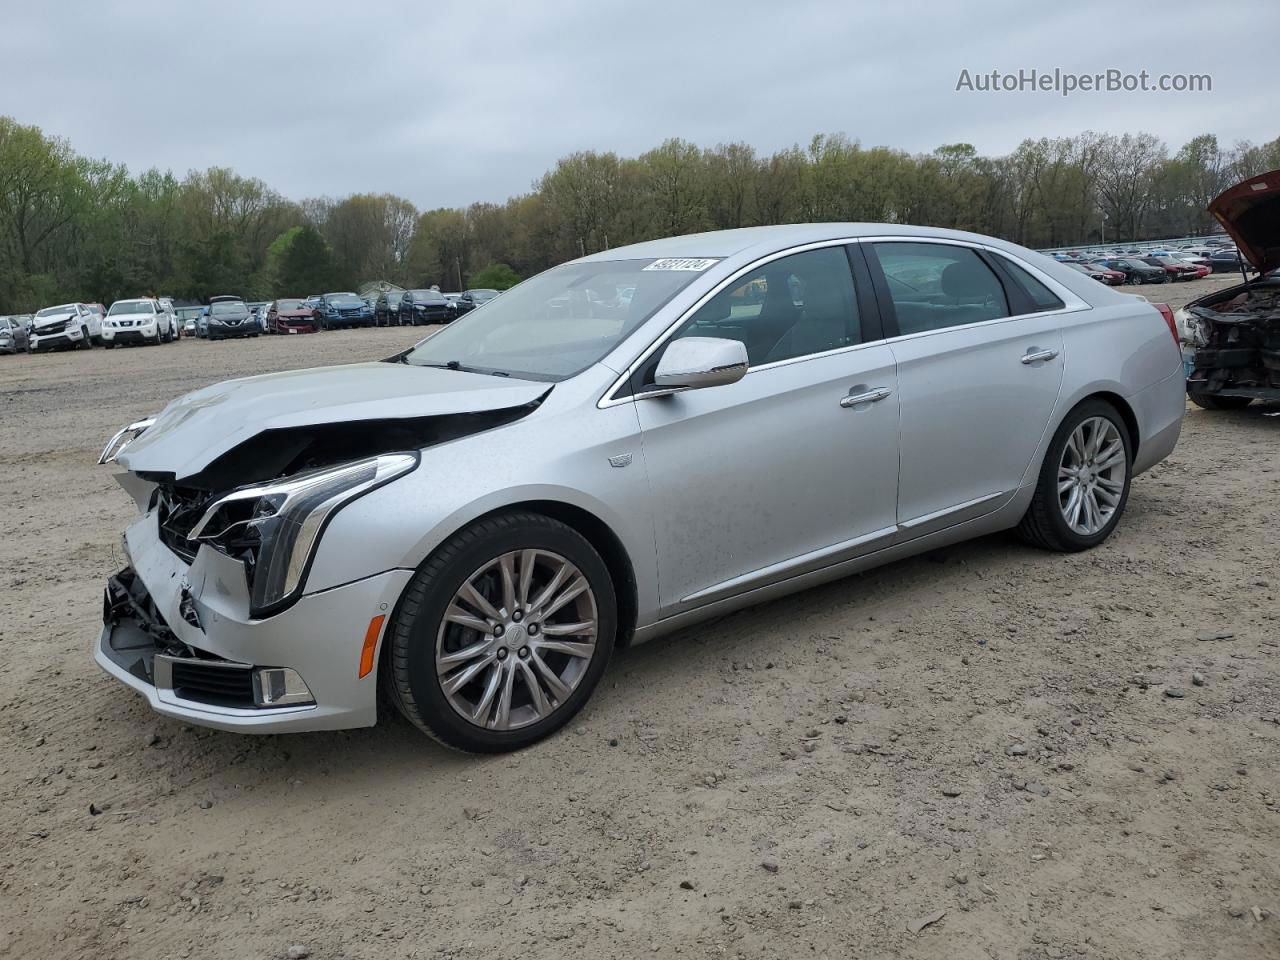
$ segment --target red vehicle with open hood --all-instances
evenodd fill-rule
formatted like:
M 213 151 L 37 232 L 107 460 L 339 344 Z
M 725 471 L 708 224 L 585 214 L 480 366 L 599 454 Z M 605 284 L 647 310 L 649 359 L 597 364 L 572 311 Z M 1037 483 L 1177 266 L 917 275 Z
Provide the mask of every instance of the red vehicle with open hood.
M 1208 209 L 1237 244 L 1244 282 L 1192 302 L 1177 313 L 1183 345 L 1194 350 L 1187 385 L 1190 400 L 1207 410 L 1241 409 L 1256 399 L 1280 402 L 1280 277 L 1275 274 L 1280 265 L 1280 169 L 1242 181 L 1210 202 Z M 1250 277 L 1250 265 L 1257 274 Z

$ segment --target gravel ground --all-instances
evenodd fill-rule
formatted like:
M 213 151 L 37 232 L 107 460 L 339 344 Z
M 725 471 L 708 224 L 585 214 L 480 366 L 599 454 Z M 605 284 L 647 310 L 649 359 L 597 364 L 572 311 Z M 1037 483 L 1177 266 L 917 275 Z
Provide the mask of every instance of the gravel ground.
M 477 758 L 448 753 L 395 719 L 364 731 L 257 738 L 207 731 L 160 718 L 92 663 L 104 582 L 132 507 L 94 458 L 110 432 L 186 390 L 229 376 L 389 355 L 422 332 L 397 329 L 0 359 L 0 455 L 5 483 L 0 580 L 0 956 L 110 958 L 638 957 L 1172 958 L 1273 958 L 1280 954 L 1280 523 L 1280 422 L 1261 407 L 1226 415 L 1190 409 L 1176 454 L 1135 482 L 1124 523 L 1104 547 L 1073 557 L 1038 553 L 1002 535 L 947 549 L 771 603 L 623 653 L 574 727 L 519 755 Z M 1155 291 L 1175 302 L 1230 281 L 1213 280 Z

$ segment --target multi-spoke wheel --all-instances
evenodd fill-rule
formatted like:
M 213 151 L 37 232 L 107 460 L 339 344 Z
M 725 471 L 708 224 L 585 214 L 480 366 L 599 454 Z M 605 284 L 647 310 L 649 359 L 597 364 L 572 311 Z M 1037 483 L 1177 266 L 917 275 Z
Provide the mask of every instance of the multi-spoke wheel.
M 456 592 L 436 635 L 436 674 L 450 705 L 468 721 L 488 729 L 508 730 L 539 722 L 568 700 L 594 656 L 598 618 L 595 597 L 585 576 L 565 556 L 535 549 L 506 553 L 478 568 Z
M 539 514 L 514 513 L 483 520 L 450 539 L 423 564 L 409 585 L 388 630 L 384 677 L 393 700 L 410 720 L 447 745 L 474 751 L 513 750 L 542 738 L 567 722 L 589 697 L 604 670 L 615 642 L 616 604 L 610 572 L 589 542 L 570 527 Z
M 1075 532 L 1085 536 L 1095 535 L 1107 525 L 1120 503 L 1128 472 L 1125 445 L 1117 427 L 1112 421 L 1101 416 L 1094 416 L 1080 423 L 1072 432 L 1064 448 L 1058 471 L 1058 491 L 1059 507 L 1068 526 Z
M 1128 429 L 1116 409 L 1104 400 L 1088 400 L 1079 405 L 1064 419 L 1049 445 L 1032 501 L 1017 530 L 1024 539 L 1043 548 L 1064 551 L 1081 551 L 1102 542 L 1118 524 L 1127 500 L 1131 476 L 1132 450 Z

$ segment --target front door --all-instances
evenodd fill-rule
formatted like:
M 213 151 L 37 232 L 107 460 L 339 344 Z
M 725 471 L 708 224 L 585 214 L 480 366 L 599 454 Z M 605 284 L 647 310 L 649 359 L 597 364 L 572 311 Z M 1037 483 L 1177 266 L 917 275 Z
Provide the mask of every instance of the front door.
M 751 368 L 739 383 L 637 400 L 644 458 L 650 480 L 664 614 L 670 615 L 881 547 L 894 535 L 898 464 L 898 401 L 893 355 L 883 343 L 863 344 L 857 299 L 845 249 L 835 245 L 772 260 L 744 275 L 698 310 L 675 336 L 731 337 L 745 343 Z

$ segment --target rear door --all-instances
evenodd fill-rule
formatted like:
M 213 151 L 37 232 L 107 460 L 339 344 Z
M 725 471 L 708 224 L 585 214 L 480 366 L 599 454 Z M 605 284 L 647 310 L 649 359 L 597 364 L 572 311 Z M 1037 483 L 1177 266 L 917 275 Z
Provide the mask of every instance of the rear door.
M 1063 301 L 1010 260 L 967 245 L 937 240 L 894 239 L 864 243 L 881 298 L 888 340 L 897 365 L 901 439 L 897 518 L 902 541 L 987 514 L 1006 502 L 1027 479 L 1035 452 L 1048 426 L 1062 382 L 1065 358 L 1060 323 Z M 1041 288 L 1039 305 L 1013 277 L 1015 269 Z

